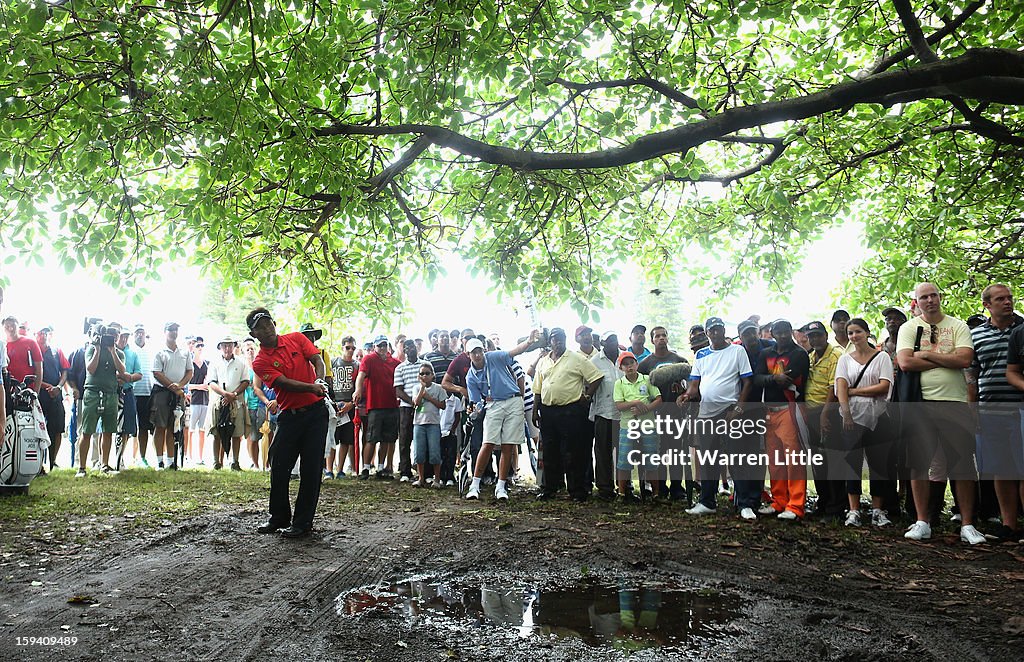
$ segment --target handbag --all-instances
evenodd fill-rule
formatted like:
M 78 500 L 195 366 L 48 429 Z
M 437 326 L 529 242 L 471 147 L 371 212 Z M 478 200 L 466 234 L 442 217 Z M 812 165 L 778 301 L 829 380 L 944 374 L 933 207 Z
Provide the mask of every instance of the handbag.
M 863 377 L 867 369 L 878 355 L 882 353 L 879 351 L 872 355 L 872 356 L 867 363 L 863 366 L 856 379 L 850 386 L 850 388 L 857 388 Z
M 904 371 L 900 370 L 897 374 L 896 383 L 893 400 L 903 403 L 918 402 L 923 400 L 921 388 L 921 373 L 917 371 Z M 920 350 L 921 342 L 924 330 L 924 327 L 918 327 L 914 347 L 915 352 Z

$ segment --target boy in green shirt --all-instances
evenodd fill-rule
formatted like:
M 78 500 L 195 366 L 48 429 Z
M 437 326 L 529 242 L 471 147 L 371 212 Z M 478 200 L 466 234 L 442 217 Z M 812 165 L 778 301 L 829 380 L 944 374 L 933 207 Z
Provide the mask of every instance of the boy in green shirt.
M 631 491 L 631 475 L 634 464 L 645 467 L 644 475 L 637 475 L 642 479 L 649 479 L 650 465 L 643 461 L 630 461 L 631 451 L 638 450 L 644 455 L 653 455 L 659 452 L 659 440 L 657 434 L 644 434 L 639 425 L 646 420 L 654 420 L 656 408 L 663 403 L 659 388 L 650 383 L 649 377 L 639 373 L 637 358 L 630 352 L 622 352 L 618 358 L 618 366 L 625 374 L 614 383 L 613 398 L 616 408 L 621 414 L 617 469 L 620 494 L 624 500 L 636 500 Z

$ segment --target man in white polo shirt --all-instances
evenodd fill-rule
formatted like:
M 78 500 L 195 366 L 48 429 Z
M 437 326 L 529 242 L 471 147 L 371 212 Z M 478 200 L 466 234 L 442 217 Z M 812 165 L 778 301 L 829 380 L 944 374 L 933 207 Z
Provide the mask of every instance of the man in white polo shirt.
M 746 351 L 742 346 L 732 344 L 725 334 L 725 324 L 720 317 L 711 317 L 706 321 L 705 328 L 710 343 L 709 347 L 698 350 L 687 390 L 676 402 L 682 404 L 699 396 L 700 402 L 698 421 L 705 421 L 697 428 L 700 447 L 704 450 L 716 450 L 721 453 L 728 452 L 733 444 L 730 435 L 719 431 L 719 425 L 708 425 L 713 421 L 723 420 L 731 422 L 744 412 L 739 403 L 745 401 L 752 384 L 752 371 Z M 719 466 L 713 463 L 701 466 L 700 502 L 685 512 L 692 515 L 706 515 L 716 512 L 716 502 Z M 757 519 L 752 504 L 747 503 L 740 508 L 741 516 L 749 520 Z M 741 506 L 737 493 L 737 507 Z
M 222 353 L 210 362 L 207 378 L 207 383 L 212 394 L 210 412 L 207 426 L 214 441 L 215 460 L 214 469 L 220 469 L 223 465 L 224 453 L 230 450 L 225 448 L 218 429 L 221 413 L 225 408 L 230 409 L 230 418 L 233 424 L 231 435 L 231 451 L 234 459 L 231 465 L 232 471 L 242 471 L 239 459 L 242 437 L 247 435 L 248 413 L 244 400 L 244 394 L 249 385 L 249 368 L 243 357 L 234 355 L 238 342 L 231 337 L 226 337 L 218 342 L 217 349 Z

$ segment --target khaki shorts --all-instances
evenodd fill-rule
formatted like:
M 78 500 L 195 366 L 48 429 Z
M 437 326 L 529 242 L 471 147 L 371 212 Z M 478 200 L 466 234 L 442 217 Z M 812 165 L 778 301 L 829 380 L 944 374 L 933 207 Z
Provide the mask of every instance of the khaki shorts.
M 505 400 L 489 402 L 486 406 L 486 415 L 483 422 L 483 433 L 482 442 L 498 445 L 519 445 L 525 442 L 525 422 L 522 397 L 513 397 Z

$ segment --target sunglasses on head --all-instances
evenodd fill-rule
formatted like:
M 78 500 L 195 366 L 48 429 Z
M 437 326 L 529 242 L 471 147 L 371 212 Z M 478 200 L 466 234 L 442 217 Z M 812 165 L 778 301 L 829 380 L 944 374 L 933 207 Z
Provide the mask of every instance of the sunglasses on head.
M 260 312 L 255 315 L 249 325 L 250 330 L 254 329 L 257 324 L 264 318 L 272 320 L 272 318 L 269 313 Z

